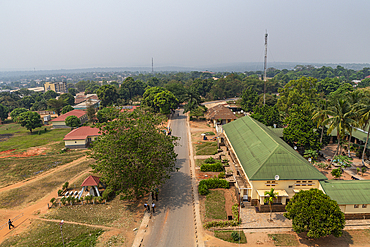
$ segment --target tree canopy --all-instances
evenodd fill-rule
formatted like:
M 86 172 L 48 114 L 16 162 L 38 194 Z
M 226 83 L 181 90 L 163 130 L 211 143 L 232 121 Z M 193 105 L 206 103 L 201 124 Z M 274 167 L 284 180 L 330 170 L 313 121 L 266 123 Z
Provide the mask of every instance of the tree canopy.
M 75 109 L 70 105 L 67 105 L 63 107 L 61 113 L 64 114 L 73 110 Z
M 177 138 L 163 133 L 160 127 L 164 119 L 161 117 L 150 112 L 136 109 L 132 112 L 125 111 L 120 113 L 117 121 L 110 121 L 100 127 L 102 135 L 98 140 L 93 143 L 91 155 L 97 162 L 92 165 L 93 170 L 101 175 L 101 180 L 109 187 L 113 189 L 118 193 L 122 193 L 122 199 L 129 199 L 142 196 L 164 183 L 170 177 L 170 173 L 173 172 L 177 155 L 174 150 Z
M 330 197 L 326 195 L 321 191 L 317 189 L 312 189 L 308 190 L 302 190 L 293 196 L 293 197 L 286 206 L 287 213 L 283 215 L 292 221 L 293 230 L 297 233 L 306 232 L 308 237 L 313 238 L 318 238 L 330 235 L 334 235 L 336 237 L 342 236 L 342 230 L 345 225 L 344 215 L 341 211 L 336 201 L 330 199 Z
M 79 118 L 73 115 L 72 116 L 68 116 L 65 120 L 65 124 L 70 127 L 73 128 L 79 127 L 81 124 L 81 122 Z
M 18 123 L 20 123 L 22 127 L 24 127 L 32 133 L 32 130 L 38 127 L 42 127 L 42 123 L 40 115 L 38 113 L 30 111 L 28 111 L 20 114 L 17 119 L 18 119 Z
M 47 101 L 47 105 L 51 107 L 57 114 L 59 116 L 62 109 L 65 104 L 66 104 L 64 100 L 62 99 L 57 99 L 59 100 L 54 99 L 50 99 Z
M 19 115 L 23 113 L 28 111 L 27 109 L 23 108 L 17 108 L 13 110 L 10 114 L 11 117 L 14 122 L 17 122 Z
M 96 116 L 99 122 L 100 123 L 104 123 L 110 121 L 111 121 L 117 118 L 119 114 L 119 110 L 113 107 L 106 107 L 101 109 L 97 112 Z
M 254 89 L 250 88 L 247 89 L 243 91 L 240 104 L 244 111 L 248 112 L 252 111 L 253 107 L 254 107 L 257 105 L 258 99 L 259 99 L 258 94 Z
M 60 95 L 59 99 L 60 99 L 64 100 L 67 105 L 74 105 L 74 102 L 75 100 L 73 95 L 69 93 L 65 93 L 65 94 Z
M 7 119 L 9 110 L 5 105 L 4 107 L 1 103 L 0 106 L 0 120 L 3 121 L 6 119 Z
M 104 85 L 97 90 L 97 95 L 98 97 L 101 101 L 101 105 L 104 107 L 111 105 L 112 105 L 117 102 L 118 96 L 117 89 L 112 85 Z

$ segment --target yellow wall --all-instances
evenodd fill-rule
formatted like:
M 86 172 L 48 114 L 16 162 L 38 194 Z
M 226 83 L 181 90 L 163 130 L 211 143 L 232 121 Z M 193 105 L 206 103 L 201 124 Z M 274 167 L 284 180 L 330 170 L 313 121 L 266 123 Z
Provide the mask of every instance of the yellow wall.
M 44 90 L 45 92 L 49 90 L 55 91 L 56 93 L 55 85 L 54 84 L 49 82 L 45 82 L 44 86 Z
M 66 140 L 65 143 L 66 146 L 77 145 L 85 145 L 87 141 L 88 140 Z
M 350 204 L 348 205 L 339 205 L 342 212 L 346 214 L 363 213 L 370 213 L 370 205 L 366 205 L 366 208 L 362 208 L 362 204 L 359 204 L 357 209 L 354 206 L 354 204 Z

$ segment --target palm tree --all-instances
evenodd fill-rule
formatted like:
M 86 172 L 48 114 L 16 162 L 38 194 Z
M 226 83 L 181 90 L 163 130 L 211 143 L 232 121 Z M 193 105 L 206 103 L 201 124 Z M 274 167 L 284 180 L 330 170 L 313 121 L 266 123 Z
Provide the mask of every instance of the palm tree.
M 330 134 L 335 128 L 337 132 L 338 145 L 335 153 L 329 165 L 330 168 L 334 158 L 338 153 L 338 149 L 339 151 L 341 137 L 345 135 L 346 130 L 353 128 L 350 126 L 356 126 L 357 122 L 355 120 L 356 113 L 352 111 L 352 108 L 348 101 L 341 99 L 336 99 L 331 107 L 328 108 L 325 112 L 329 117 L 328 119 L 324 120 L 322 124 L 325 125 L 330 124 L 327 133 Z
M 272 189 L 269 191 L 265 191 L 264 194 L 265 195 L 264 202 L 269 204 L 270 210 L 270 221 L 272 221 L 272 204 L 275 198 L 276 200 L 278 193 L 276 193 L 274 192 L 274 188 L 270 188 Z
M 353 127 L 359 127 L 359 116 L 356 111 L 355 108 L 360 101 L 361 103 L 361 101 L 364 96 L 363 92 L 359 90 L 354 90 L 356 91 L 350 92 L 346 95 L 348 99 L 348 100 L 352 107 L 352 111 L 356 112 L 356 116 L 354 116 L 354 118 L 356 121 L 356 125 L 352 126 L 351 127 L 349 130 L 350 135 L 349 139 L 348 148 L 348 157 L 351 157 L 350 153 L 351 141 L 353 129 Z
M 319 103 L 314 112 L 313 115 L 312 119 L 316 121 L 317 121 L 317 127 L 321 126 L 322 130 L 321 131 L 320 143 L 322 144 L 322 143 L 324 128 L 323 122 L 328 118 L 328 114 L 327 116 L 326 111 L 328 107 L 328 101 L 327 101 L 323 99 L 319 101 Z
M 359 115 L 359 124 L 364 128 L 367 126 L 369 126 L 366 140 L 362 155 L 362 163 L 364 166 L 364 157 L 366 150 L 369 137 L 370 129 L 370 103 L 369 94 L 367 91 L 367 97 L 363 97 L 362 101 L 358 103 L 354 106 L 357 111 L 357 112 Z

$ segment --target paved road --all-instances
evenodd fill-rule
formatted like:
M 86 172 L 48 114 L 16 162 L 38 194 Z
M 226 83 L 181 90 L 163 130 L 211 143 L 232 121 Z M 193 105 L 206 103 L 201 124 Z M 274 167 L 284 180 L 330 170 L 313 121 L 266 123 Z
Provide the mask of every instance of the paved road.
M 186 129 L 186 117 L 181 109 L 178 117 L 176 113 L 171 123 L 172 135 L 181 137 L 179 144 L 181 144 L 174 149 L 178 155 L 176 167 L 180 167 L 179 171 L 172 174 L 171 179 L 166 182 L 160 190 L 159 195 L 159 200 L 156 204 L 157 206 L 156 211 L 149 223 L 148 231 L 144 237 L 142 246 L 148 247 L 152 246 L 159 247 L 164 246 L 168 247 L 175 246 L 183 246 L 190 247 L 195 246 L 195 234 L 192 205 L 191 188 L 191 181 L 189 161 L 188 139 Z

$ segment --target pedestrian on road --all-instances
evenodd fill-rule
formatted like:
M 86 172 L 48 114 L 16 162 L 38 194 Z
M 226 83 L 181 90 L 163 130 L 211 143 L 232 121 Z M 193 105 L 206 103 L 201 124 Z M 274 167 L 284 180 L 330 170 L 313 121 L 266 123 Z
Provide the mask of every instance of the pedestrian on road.
M 158 201 L 158 193 L 156 191 L 155 196 L 156 201 Z
M 146 203 L 144 203 L 144 207 L 146 211 L 147 210 L 148 204 Z
M 9 228 L 10 230 L 12 226 L 14 228 L 15 228 L 13 224 L 12 223 L 11 219 L 10 218 L 8 222 Z
M 154 214 L 155 212 L 155 205 L 156 204 L 152 203 L 152 208 Z
M 153 201 L 155 196 L 154 194 L 154 191 L 153 192 L 152 190 L 151 195 Z

